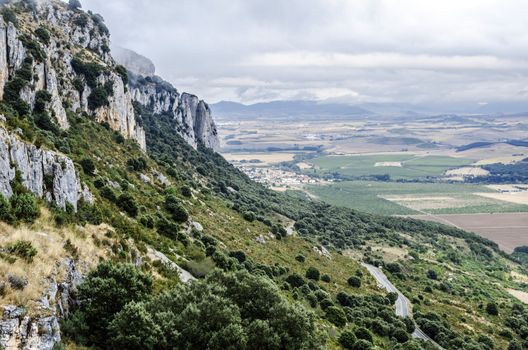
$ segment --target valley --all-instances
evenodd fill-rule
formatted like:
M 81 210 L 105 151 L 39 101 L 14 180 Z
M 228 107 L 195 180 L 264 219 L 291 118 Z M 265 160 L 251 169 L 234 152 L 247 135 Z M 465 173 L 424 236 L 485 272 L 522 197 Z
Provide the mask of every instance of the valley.
M 222 112 L 219 124 L 222 152 L 231 163 L 248 173 L 251 178 L 279 191 L 285 191 L 295 196 L 322 200 L 329 203 L 375 214 L 407 216 L 420 219 L 437 221 L 477 233 L 496 242 L 509 253 L 517 246 L 528 244 L 528 181 L 522 176 L 515 177 L 493 173 L 497 164 L 519 167 L 528 156 L 528 149 L 522 140 L 528 128 L 528 116 L 521 115 L 496 117 L 443 115 L 432 117 L 402 117 L 377 115 L 324 117 L 320 119 L 264 115 L 251 119 L 239 116 L 230 118 Z M 480 224 L 483 217 L 492 217 L 493 225 Z

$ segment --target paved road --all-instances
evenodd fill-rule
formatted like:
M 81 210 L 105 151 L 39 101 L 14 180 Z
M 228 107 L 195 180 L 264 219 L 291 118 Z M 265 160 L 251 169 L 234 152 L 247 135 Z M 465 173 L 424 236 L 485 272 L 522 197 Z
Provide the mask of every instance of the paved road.
M 382 270 L 372 265 L 363 263 L 362 264 L 376 280 L 379 286 L 385 289 L 389 292 L 393 292 L 399 294 L 395 304 L 395 312 L 397 316 L 404 317 L 412 317 L 412 309 L 410 301 L 392 284 Z M 428 336 L 417 326 L 416 326 L 415 330 L 412 335 L 415 338 L 430 341 L 440 349 L 443 349 Z

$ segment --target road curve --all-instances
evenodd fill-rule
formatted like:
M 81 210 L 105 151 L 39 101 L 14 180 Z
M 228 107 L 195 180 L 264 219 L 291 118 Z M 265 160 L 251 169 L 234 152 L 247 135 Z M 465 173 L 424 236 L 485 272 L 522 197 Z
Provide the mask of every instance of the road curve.
M 369 264 L 363 263 L 362 264 L 376 280 L 378 284 L 378 286 L 385 289 L 389 292 L 397 293 L 398 297 L 395 304 L 395 312 L 397 316 L 404 317 L 412 317 L 412 310 L 410 301 L 392 284 L 384 273 L 379 268 Z M 414 338 L 421 339 L 432 343 L 440 349 L 444 349 L 435 342 L 428 336 L 416 325 L 415 331 L 411 334 Z

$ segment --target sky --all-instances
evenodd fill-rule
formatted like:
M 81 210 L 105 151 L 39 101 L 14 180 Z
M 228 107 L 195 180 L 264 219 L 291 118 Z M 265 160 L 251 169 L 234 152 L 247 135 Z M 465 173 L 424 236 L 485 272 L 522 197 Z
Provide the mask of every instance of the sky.
M 156 64 L 157 74 L 174 84 L 178 90 L 194 93 L 211 103 L 226 100 L 247 103 L 281 100 L 326 100 L 350 103 L 377 102 L 422 103 L 466 103 L 480 105 L 497 102 L 528 101 L 528 0 L 242 0 L 82 0 L 83 8 L 102 14 L 111 31 L 113 44 L 131 49 L 151 59 Z

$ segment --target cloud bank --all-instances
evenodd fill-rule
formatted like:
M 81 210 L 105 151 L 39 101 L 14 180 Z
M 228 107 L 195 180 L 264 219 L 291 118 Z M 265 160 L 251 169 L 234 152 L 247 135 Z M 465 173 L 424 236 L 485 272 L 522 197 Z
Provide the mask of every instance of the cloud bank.
M 209 101 L 232 100 L 247 103 L 280 99 L 317 99 L 338 98 L 347 102 L 477 103 L 526 100 L 528 88 L 528 24 L 524 17 L 528 10 L 528 2 L 521 0 L 454 0 L 434 1 L 412 0 L 288 0 L 282 1 L 244 0 L 83 0 L 84 8 L 103 14 L 111 31 L 114 43 L 134 50 L 152 59 L 155 63 L 159 74 L 176 85 L 177 89 L 194 92 Z

